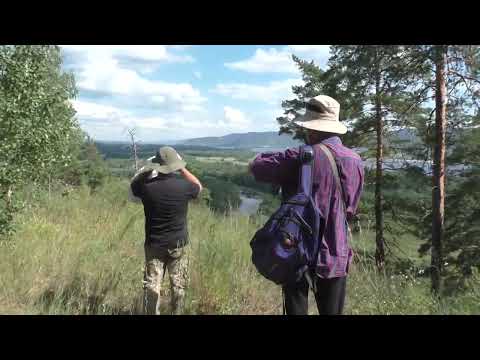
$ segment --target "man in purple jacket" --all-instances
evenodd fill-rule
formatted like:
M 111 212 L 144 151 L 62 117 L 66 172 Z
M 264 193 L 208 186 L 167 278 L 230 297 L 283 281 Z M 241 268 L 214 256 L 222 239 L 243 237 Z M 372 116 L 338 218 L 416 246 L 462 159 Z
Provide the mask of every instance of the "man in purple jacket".
M 316 292 L 315 297 L 319 314 L 342 314 L 346 290 L 346 279 L 353 254 L 348 239 L 348 228 L 345 221 L 345 215 L 349 221 L 355 215 L 363 188 L 364 174 L 362 161 L 358 154 L 343 145 L 337 134 L 346 134 L 347 127 L 339 121 L 340 104 L 330 96 L 320 95 L 310 100 L 306 105 L 306 114 L 294 122 L 305 130 L 306 143 L 314 147 L 313 196 L 326 221 L 324 239 L 321 243 L 314 279 Z M 300 167 L 298 148 L 290 148 L 283 152 L 273 152 L 259 154 L 250 164 L 250 170 L 257 181 L 271 183 L 282 187 L 282 197 L 285 199 L 295 194 L 297 190 Z M 308 315 L 308 299 L 309 285 L 305 279 L 297 283 L 283 287 L 286 313 L 293 315 Z M 343 193 L 338 190 L 333 172 L 327 156 L 317 146 L 321 143 L 326 145 L 331 151 L 336 161 Z M 346 214 L 343 210 L 342 201 L 344 201 Z

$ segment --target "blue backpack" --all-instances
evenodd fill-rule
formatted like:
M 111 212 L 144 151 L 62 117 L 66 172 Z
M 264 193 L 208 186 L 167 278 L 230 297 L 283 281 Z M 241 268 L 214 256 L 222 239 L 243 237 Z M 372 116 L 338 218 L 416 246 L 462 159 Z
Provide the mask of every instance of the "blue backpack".
M 281 206 L 270 218 L 262 228 L 257 231 L 250 243 L 252 251 L 252 262 L 261 275 L 279 285 L 297 282 L 304 276 L 311 281 L 309 274 L 313 271 L 316 265 L 320 244 L 325 222 L 312 196 L 312 183 L 314 152 L 311 146 L 306 145 L 300 147 L 300 157 L 301 167 L 299 183 L 297 194 L 282 202 Z

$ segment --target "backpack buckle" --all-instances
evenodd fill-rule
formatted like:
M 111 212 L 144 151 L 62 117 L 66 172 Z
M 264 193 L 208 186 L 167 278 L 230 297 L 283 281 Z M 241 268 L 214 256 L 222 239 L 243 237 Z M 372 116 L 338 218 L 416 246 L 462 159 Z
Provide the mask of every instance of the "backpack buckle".
M 301 159 L 302 163 L 308 163 L 312 161 L 314 157 L 314 155 L 313 150 L 309 149 L 304 149 L 304 150 L 302 153 L 302 157 Z

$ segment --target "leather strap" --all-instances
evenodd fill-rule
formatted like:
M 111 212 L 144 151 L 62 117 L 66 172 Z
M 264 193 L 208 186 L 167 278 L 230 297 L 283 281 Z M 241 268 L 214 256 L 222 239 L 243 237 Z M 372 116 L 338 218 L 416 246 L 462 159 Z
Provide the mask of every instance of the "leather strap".
M 323 144 L 319 144 L 320 149 L 324 152 L 328 159 L 332 169 L 335 178 L 336 186 L 340 193 L 342 197 L 342 201 L 341 202 L 345 216 L 345 220 L 347 228 L 347 238 L 352 238 L 351 234 L 351 230 L 347 218 L 347 207 L 346 200 L 343 189 L 341 183 L 337 166 L 333 155 L 331 151 L 327 146 Z

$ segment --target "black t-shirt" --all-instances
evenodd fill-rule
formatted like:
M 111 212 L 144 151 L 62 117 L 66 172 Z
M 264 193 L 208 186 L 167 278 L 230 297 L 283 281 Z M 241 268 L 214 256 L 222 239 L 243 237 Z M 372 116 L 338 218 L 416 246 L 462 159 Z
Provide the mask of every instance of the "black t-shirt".
M 131 187 L 133 194 L 141 199 L 144 205 L 145 221 L 145 243 L 157 247 L 165 247 L 171 249 L 184 246 L 188 243 L 187 214 L 188 208 L 188 201 L 197 197 L 199 193 L 199 187 L 173 174 L 164 175 L 160 174 L 156 177 L 149 179 L 150 171 L 140 175 L 132 182 Z

